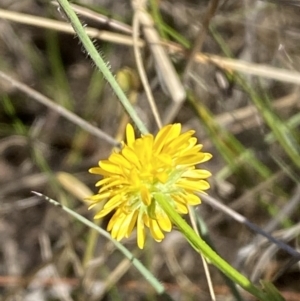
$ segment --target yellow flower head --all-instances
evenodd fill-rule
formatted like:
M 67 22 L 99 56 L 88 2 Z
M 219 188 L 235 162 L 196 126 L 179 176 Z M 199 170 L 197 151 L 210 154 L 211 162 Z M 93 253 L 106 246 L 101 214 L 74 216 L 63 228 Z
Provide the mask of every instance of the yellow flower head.
M 100 186 L 99 193 L 89 198 L 92 203 L 91 208 L 101 201 L 108 200 L 101 211 L 95 215 L 95 219 L 104 217 L 115 209 L 114 214 L 109 222 L 107 229 L 115 239 L 119 240 L 129 236 L 137 223 L 137 242 L 140 249 L 144 247 L 146 231 L 145 226 L 149 228 L 154 239 L 159 242 L 163 240 L 165 232 L 171 231 L 172 224 L 168 216 L 156 201 L 156 193 L 162 193 L 168 196 L 172 203 L 173 208 L 180 214 L 188 213 L 188 205 L 197 205 L 201 202 L 194 192 L 202 192 L 210 187 L 206 179 L 211 175 L 209 171 L 194 168 L 196 164 L 202 163 L 212 158 L 211 154 L 201 152 L 202 145 L 196 144 L 197 140 L 193 135 L 195 131 L 191 130 L 181 134 L 181 124 L 175 124 L 164 126 L 155 137 L 149 133 L 139 138 L 135 138 L 133 127 L 128 123 L 126 130 L 127 143 L 123 143 L 123 149 L 119 152 L 113 152 L 107 160 L 101 160 L 98 167 L 91 168 L 89 172 L 104 176 L 95 186 Z

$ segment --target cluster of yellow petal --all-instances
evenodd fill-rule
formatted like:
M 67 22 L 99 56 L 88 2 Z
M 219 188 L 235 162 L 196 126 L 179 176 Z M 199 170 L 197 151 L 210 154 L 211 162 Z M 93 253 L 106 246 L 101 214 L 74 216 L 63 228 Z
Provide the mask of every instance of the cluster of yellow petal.
M 136 224 L 137 226 L 137 243 L 140 248 L 144 248 L 146 231 L 145 226 L 149 228 L 151 234 L 156 241 L 163 241 L 164 233 L 172 230 L 172 224 L 169 218 L 156 201 L 156 193 L 162 193 L 170 197 L 174 209 L 181 214 L 188 214 L 188 205 L 196 205 L 200 203 L 199 197 L 194 192 L 203 192 L 210 187 L 206 179 L 211 175 L 209 171 L 201 169 L 196 169 L 195 165 L 205 162 L 211 158 L 211 154 L 201 152 L 202 145 L 197 144 L 197 140 L 193 135 L 195 131 L 191 130 L 181 134 L 181 124 L 173 124 L 163 127 L 154 138 L 150 133 L 136 139 L 133 127 L 128 123 L 126 130 L 126 142 L 119 153 L 113 152 L 107 160 L 101 160 L 98 167 L 90 168 L 91 173 L 102 175 L 103 177 L 95 186 L 100 186 L 99 193 L 89 198 L 92 203 L 90 209 L 101 201 L 108 200 L 102 209 L 94 218 L 101 218 L 115 210 L 114 214 L 108 224 L 108 228 L 113 238 L 120 240 L 125 237 L 129 237 Z

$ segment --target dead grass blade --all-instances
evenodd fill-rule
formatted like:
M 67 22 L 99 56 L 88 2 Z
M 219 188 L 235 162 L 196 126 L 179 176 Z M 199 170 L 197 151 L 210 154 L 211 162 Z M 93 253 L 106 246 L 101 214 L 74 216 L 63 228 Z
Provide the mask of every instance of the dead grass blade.
M 100 139 L 102 139 L 114 146 L 119 146 L 119 142 L 115 140 L 110 136 L 96 127 L 87 122 L 77 115 L 69 111 L 63 107 L 57 104 L 53 101 L 35 90 L 24 84 L 16 80 L 11 77 L 0 71 L 0 78 L 18 89 L 36 101 L 44 105 L 50 109 L 55 111 L 62 116 L 86 131 Z
M 0 8 L 0 18 L 19 23 L 33 26 L 37 27 L 50 29 L 55 31 L 68 33 L 74 35 L 74 31 L 71 25 L 64 22 L 49 19 L 35 16 L 21 13 L 4 10 Z M 103 30 L 99 30 L 91 27 L 85 27 L 86 32 L 90 38 L 92 38 L 101 40 L 117 44 L 132 46 L 133 42 L 131 37 L 129 36 Z M 140 39 L 137 44 L 141 47 L 143 46 L 143 43 Z

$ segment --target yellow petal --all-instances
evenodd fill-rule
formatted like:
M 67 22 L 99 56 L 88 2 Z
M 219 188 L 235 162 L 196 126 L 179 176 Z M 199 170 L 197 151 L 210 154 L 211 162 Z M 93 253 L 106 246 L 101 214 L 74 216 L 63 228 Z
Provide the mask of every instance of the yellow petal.
M 205 157 L 204 155 L 204 158 L 202 162 L 205 162 L 211 159 L 212 158 L 212 154 L 208 153 L 204 153 Z
M 141 213 L 138 215 L 137 222 L 137 243 L 139 248 L 142 249 L 144 248 L 145 240 L 145 231 L 143 219 L 143 213 Z
M 122 199 L 123 195 L 118 194 L 113 197 L 104 205 L 103 209 L 112 208 L 110 207 L 114 208 L 120 205 L 123 201 Z
M 140 186 L 140 183 L 141 181 L 136 169 L 135 168 L 131 170 L 129 176 L 130 185 L 135 188 Z
M 89 173 L 103 175 L 103 176 L 107 176 L 111 174 L 99 167 L 94 167 L 89 169 Z
M 185 196 L 185 200 L 186 199 L 188 204 L 191 205 L 197 205 L 201 203 L 201 201 L 199 197 L 197 195 L 193 194 L 188 194 Z
M 123 215 L 123 210 L 120 208 L 118 208 L 113 215 L 110 220 L 107 226 L 107 231 L 111 231 L 113 227 L 116 222 L 120 217 L 121 216 Z
M 99 191 L 99 192 L 103 192 L 109 189 L 115 191 L 120 189 L 120 187 L 123 187 L 128 185 L 127 181 L 124 181 L 124 180 L 120 178 L 115 180 L 112 179 L 114 178 L 110 178 L 111 180 L 111 182 L 107 184 L 102 186 Z M 117 187 L 114 187 L 115 186 Z
M 197 190 L 201 192 L 201 191 L 206 190 L 210 188 L 210 186 L 209 182 L 208 182 L 205 180 L 200 180 L 199 182 L 198 180 L 200 190 Z
M 145 185 L 141 186 L 140 190 L 142 201 L 145 204 L 143 205 L 149 206 L 151 203 L 151 197 L 148 189 L 144 186 Z
M 126 127 L 126 140 L 127 144 L 129 147 L 133 147 L 133 145 L 135 141 L 135 135 L 134 130 L 131 124 L 128 123 Z
M 205 179 L 211 176 L 211 173 L 209 171 L 201 169 L 190 169 L 186 171 L 182 174 L 182 177 L 184 177 L 196 179 Z
M 133 150 L 128 147 L 125 146 L 122 151 L 122 155 L 130 162 L 136 166 L 137 168 L 141 168 L 141 165 L 139 160 L 136 154 Z
M 177 123 L 179 124 L 173 124 L 165 126 L 160 130 L 156 136 L 154 143 L 154 149 L 156 153 L 159 153 L 165 145 L 180 135 L 181 129 L 181 124 Z
M 187 204 L 188 204 L 187 200 L 185 196 L 187 195 L 183 194 L 175 194 L 177 195 L 172 195 L 172 197 L 174 201 L 176 210 L 181 214 L 185 214 L 189 212 L 188 211 Z
M 132 215 L 130 222 L 127 228 L 127 233 L 126 231 L 125 237 L 127 237 L 128 238 L 132 232 L 137 220 L 138 212 L 139 211 L 135 210 Z
M 196 137 L 192 137 L 188 139 L 188 145 L 189 143 L 188 149 L 189 149 L 195 146 L 197 142 L 197 138 Z
M 97 182 L 95 186 L 97 187 L 101 186 L 106 183 L 112 180 L 111 179 L 109 176 L 108 178 L 104 178 Z
M 136 140 L 134 144 L 134 150 L 141 163 L 142 161 L 142 164 L 148 164 L 152 156 L 153 140 L 153 136 L 149 134 L 150 135 L 147 135 L 142 138 Z
M 197 154 L 186 155 L 178 158 L 179 159 L 175 162 L 178 164 L 181 165 L 195 165 L 204 162 L 205 157 L 204 153 L 195 153 Z
M 112 192 L 104 192 L 106 193 L 102 193 L 94 195 L 88 198 L 88 200 L 94 201 L 98 201 L 100 202 L 102 200 L 107 198 L 111 196 Z
M 112 163 L 107 160 L 100 162 L 100 166 L 103 170 L 108 172 L 114 174 L 122 175 L 123 172 L 121 168 L 118 166 Z
M 172 228 L 172 224 L 168 216 L 164 213 L 161 213 L 156 215 L 157 217 L 157 221 L 161 229 L 166 232 L 170 232 Z
M 180 155 L 180 156 L 184 157 L 182 156 L 188 156 L 196 154 L 201 153 L 200 150 L 201 150 L 203 146 L 200 144 L 196 145 L 195 145 L 191 147 L 186 147 L 185 149 L 181 150 Z
M 165 184 L 163 183 L 166 183 L 169 177 L 169 174 L 165 172 L 161 172 L 163 173 L 158 173 L 157 172 L 156 177 L 161 183 Z
M 182 214 L 186 214 L 188 213 L 188 209 L 186 205 L 180 202 L 175 202 L 176 209 L 178 212 L 178 213 Z
M 99 219 L 105 216 L 110 213 L 110 212 L 114 210 L 114 208 L 110 207 L 106 209 L 103 209 L 94 216 L 94 219 Z
M 112 228 L 111 232 L 111 236 L 117 240 L 119 240 L 123 238 L 125 236 L 118 235 L 121 230 L 123 226 L 123 224 L 127 216 L 126 214 L 122 213 L 121 213 L 115 221 Z
M 131 163 L 129 162 L 128 161 L 125 157 L 120 154 L 116 153 L 114 153 L 109 157 L 109 161 L 117 165 L 123 166 L 125 168 L 130 169 L 131 167 Z
M 128 237 L 128 233 L 129 231 L 129 235 L 132 231 L 132 225 L 134 226 L 136 221 L 137 211 L 132 211 L 131 213 L 126 215 L 125 219 L 123 221 L 121 226 L 122 226 L 119 231 L 117 236 L 117 240 L 121 240 L 124 237 Z
M 148 227 L 150 226 L 150 219 L 148 215 L 147 214 L 143 214 L 143 220 L 144 224 Z
M 182 179 L 177 182 L 176 181 L 176 186 L 189 190 L 194 191 L 199 191 L 199 192 L 203 190 L 209 189 L 210 187 L 209 183 L 206 181 L 205 180 L 193 181 L 186 179 Z
M 180 135 L 168 144 L 165 150 L 172 153 L 177 152 L 179 148 L 183 148 L 181 147 L 188 142 L 191 137 L 195 132 L 194 130 L 190 130 L 190 131 L 184 133 Z
M 159 166 L 163 166 L 165 168 L 170 166 L 171 168 L 172 164 L 172 156 L 171 158 L 170 154 L 161 153 L 159 154 L 154 156 L 154 163 L 157 168 L 159 168 Z
M 152 219 L 150 219 L 150 231 L 152 236 L 156 241 L 161 242 L 164 237 L 164 235 L 159 226 L 156 220 Z
M 187 155 L 187 153 L 186 153 L 179 158 L 177 162 L 178 164 L 187 165 L 195 165 L 201 163 L 203 163 L 211 159 L 212 157 L 212 155 L 208 153 L 203 153 L 199 152 L 201 153 L 191 153 Z

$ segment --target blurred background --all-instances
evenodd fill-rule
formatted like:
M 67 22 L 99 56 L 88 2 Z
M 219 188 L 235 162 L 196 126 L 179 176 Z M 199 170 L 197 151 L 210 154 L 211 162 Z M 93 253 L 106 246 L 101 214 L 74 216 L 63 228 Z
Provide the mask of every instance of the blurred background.
M 194 129 L 203 149 L 213 154 L 213 159 L 204 166 L 213 173 L 209 195 L 216 201 L 243 215 L 250 221 L 295 249 L 299 248 L 300 156 L 300 93 L 300 1 L 212 0 L 150 0 L 143 4 L 151 22 L 144 20 L 132 28 L 138 6 L 128 0 L 79 0 L 73 6 L 96 46 L 116 77 L 140 117 L 151 132 L 156 133 L 158 126 L 140 78 L 137 63 L 139 56 L 162 123 L 181 122 L 184 130 Z M 30 193 L 35 190 L 56 200 L 91 220 L 93 216 L 83 198 L 98 191 L 93 185 L 100 179 L 88 173 L 88 169 L 107 157 L 117 142 L 122 140 L 126 123 L 130 121 L 112 90 L 92 62 L 69 25 L 66 17 L 55 1 L 2 0 L 0 4 L 0 300 L 133 300 L 168 300 L 159 296 L 112 244 L 58 208 Z M 299 266 L 292 256 L 215 206 L 206 197 L 196 211 L 198 220 L 202 226 L 202 234 L 223 257 L 255 283 L 262 279 L 273 282 L 287 300 L 300 300 Z M 174 230 L 159 244 L 149 238 L 143 251 L 137 249 L 135 235 L 123 242 L 162 283 L 173 300 L 211 300 L 201 260 L 178 231 Z M 212 280 L 217 300 L 237 300 L 230 285 L 214 267 L 210 266 Z M 164 61 L 172 62 L 173 69 L 164 69 Z M 243 300 L 255 300 L 251 296 L 241 293 Z M 173 76 L 176 80 L 171 89 L 169 81 Z M 105 228 L 108 222 L 105 217 L 100 223 Z M 153 31 L 162 40 L 153 39 Z

